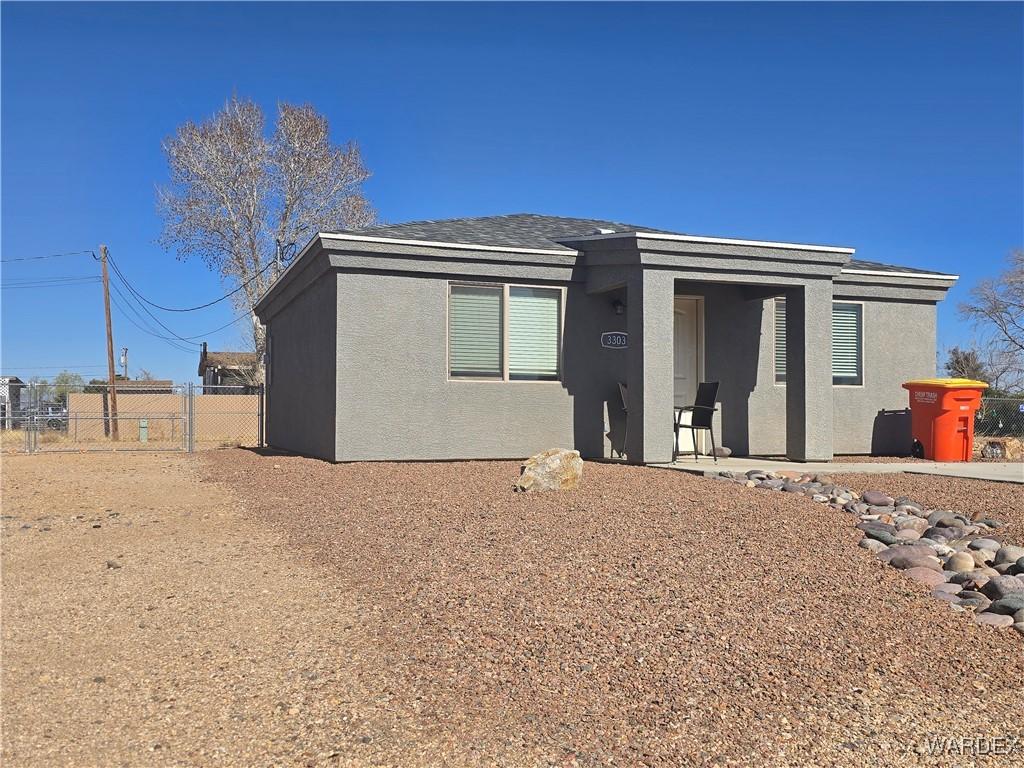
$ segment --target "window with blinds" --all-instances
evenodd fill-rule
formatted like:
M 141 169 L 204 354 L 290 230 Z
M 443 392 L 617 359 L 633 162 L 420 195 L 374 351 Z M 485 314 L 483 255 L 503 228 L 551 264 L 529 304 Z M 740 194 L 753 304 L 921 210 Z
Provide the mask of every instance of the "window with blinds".
M 859 385 L 863 383 L 862 348 L 862 315 L 863 305 L 855 303 L 834 302 L 832 313 L 832 366 L 833 384 L 844 385 Z
M 784 299 L 776 299 L 774 305 L 774 366 L 775 382 L 780 383 L 786 382 L 786 304 Z
M 562 297 L 562 289 L 521 286 L 464 285 L 450 284 L 449 289 L 448 344 L 449 350 L 449 377 L 461 378 L 530 381 L 555 381 L 560 380 Z
M 832 312 L 832 376 L 834 385 L 863 385 L 863 305 L 858 303 L 834 302 Z M 784 299 L 776 299 L 774 306 L 774 366 L 775 382 L 782 383 L 786 382 L 786 303 Z
M 561 290 L 557 289 L 510 286 L 508 290 L 508 371 L 510 380 L 557 380 L 559 376 L 559 366 L 561 302 Z
M 503 378 L 502 356 L 502 309 L 503 291 L 501 287 L 481 286 L 451 285 L 449 299 L 449 364 L 451 377 L 486 378 Z

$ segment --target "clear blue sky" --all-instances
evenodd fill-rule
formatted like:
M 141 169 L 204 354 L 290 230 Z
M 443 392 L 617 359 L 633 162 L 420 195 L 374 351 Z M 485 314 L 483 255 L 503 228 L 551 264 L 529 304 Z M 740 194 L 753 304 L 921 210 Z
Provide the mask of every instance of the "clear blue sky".
M 523 212 L 606 218 L 701 234 L 853 245 L 861 258 L 960 273 L 964 278 L 940 309 L 940 343 L 953 343 L 971 334 L 957 322 L 955 306 L 977 279 L 997 272 L 1007 251 L 1024 243 L 1024 96 L 1021 4 L 578 4 L 546 5 L 2 4 L 2 252 L 4 260 L 94 248 L 104 241 L 138 289 L 157 302 L 178 306 L 197 304 L 224 292 L 218 280 L 198 262 L 181 262 L 159 247 L 153 188 L 167 179 L 160 141 L 186 119 L 201 120 L 216 111 L 233 91 L 272 110 L 279 100 L 312 103 L 329 118 L 335 140 L 358 140 L 374 176 L 365 190 L 385 221 Z M 6 374 L 55 373 L 62 365 L 95 375 L 105 363 L 101 293 L 96 283 L 3 291 L 2 364 Z M 144 334 L 115 312 L 115 344 L 130 347 L 131 374 L 143 366 L 161 378 L 194 379 L 197 359 Z M 2 264 L 4 282 L 97 273 L 97 265 L 88 256 Z M 211 311 L 164 318 L 180 335 L 193 336 L 231 319 L 224 303 Z M 238 347 L 240 325 L 208 338 L 214 348 Z

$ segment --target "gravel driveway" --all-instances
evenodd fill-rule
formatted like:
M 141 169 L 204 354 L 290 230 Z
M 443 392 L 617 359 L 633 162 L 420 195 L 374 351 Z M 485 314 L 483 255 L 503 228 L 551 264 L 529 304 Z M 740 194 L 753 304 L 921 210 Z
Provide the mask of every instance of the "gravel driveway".
M 1021 736 L 1022 643 L 1015 634 L 976 626 L 861 549 L 849 520 L 800 497 L 740 488 L 672 471 L 586 464 L 582 490 L 544 495 L 512 494 L 516 463 L 336 464 L 229 449 L 195 456 L 34 456 L 4 460 L 4 765 L 507 765 L 948 765 L 948 758 L 918 755 L 930 735 L 977 737 Z

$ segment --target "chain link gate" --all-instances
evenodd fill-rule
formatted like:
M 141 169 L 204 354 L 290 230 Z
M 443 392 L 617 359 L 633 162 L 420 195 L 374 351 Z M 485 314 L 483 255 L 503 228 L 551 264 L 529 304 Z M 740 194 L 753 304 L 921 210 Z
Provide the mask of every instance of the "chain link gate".
M 263 386 L 174 384 L 169 382 L 120 381 L 115 384 L 57 385 L 45 383 L 9 384 L 0 395 L 0 435 L 4 451 L 40 452 L 137 451 L 168 451 L 191 452 L 199 448 L 238 446 L 263 447 Z

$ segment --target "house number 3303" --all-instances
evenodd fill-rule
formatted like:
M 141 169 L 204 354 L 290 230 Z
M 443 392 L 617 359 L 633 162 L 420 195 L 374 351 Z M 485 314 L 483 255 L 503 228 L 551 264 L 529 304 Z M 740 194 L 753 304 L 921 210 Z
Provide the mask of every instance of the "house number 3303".
M 628 334 L 624 332 L 605 332 L 601 334 L 601 346 L 605 348 L 616 349 L 625 349 L 628 345 Z

